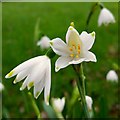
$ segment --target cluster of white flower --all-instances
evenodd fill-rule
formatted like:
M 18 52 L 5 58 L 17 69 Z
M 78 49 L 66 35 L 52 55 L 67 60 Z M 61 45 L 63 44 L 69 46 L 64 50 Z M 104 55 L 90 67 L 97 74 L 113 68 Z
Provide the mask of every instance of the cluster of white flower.
M 87 61 L 91 61 L 96 62 L 96 57 L 93 53 L 89 51 L 93 45 L 95 40 L 95 32 L 93 32 L 89 34 L 88 33 L 84 31 L 79 35 L 79 34 L 76 29 L 71 26 L 68 29 L 66 36 L 66 43 L 63 42 L 60 38 L 56 38 L 51 41 L 50 40 L 50 45 L 53 50 L 56 54 L 60 55 L 62 57 L 59 57 L 55 64 L 55 70 L 56 72 L 62 68 L 64 68 L 71 64 L 78 64 L 84 61 L 89 62 Z M 4 77 L 6 78 L 10 78 L 16 75 L 18 75 L 17 76 L 13 83 L 15 83 L 19 82 L 24 79 L 25 79 L 20 89 L 20 90 L 24 90 L 27 86 L 28 90 L 33 86 L 34 86 L 34 97 L 37 98 L 39 98 L 38 97 L 44 88 L 44 95 L 45 101 L 48 105 L 49 103 L 49 98 L 51 83 L 51 62 L 49 57 L 45 55 L 43 56 L 39 56 L 28 60 L 24 62 L 16 67 L 9 73 Z

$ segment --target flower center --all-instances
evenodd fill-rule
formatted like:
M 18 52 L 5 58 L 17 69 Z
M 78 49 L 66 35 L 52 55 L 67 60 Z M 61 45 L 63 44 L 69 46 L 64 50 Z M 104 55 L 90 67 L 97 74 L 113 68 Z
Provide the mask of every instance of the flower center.
M 69 46 L 70 53 L 70 57 L 74 57 L 79 58 L 80 52 L 80 44 L 77 44 L 77 45 L 73 43 Z

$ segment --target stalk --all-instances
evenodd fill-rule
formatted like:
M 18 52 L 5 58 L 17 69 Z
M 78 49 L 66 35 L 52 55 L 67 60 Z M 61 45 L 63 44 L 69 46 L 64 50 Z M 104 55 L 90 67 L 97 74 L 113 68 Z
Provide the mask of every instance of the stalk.
M 80 66 L 76 65 L 73 65 L 73 67 L 77 75 L 78 79 L 75 81 L 77 81 L 78 89 L 80 94 L 82 105 L 84 109 L 85 116 L 86 118 L 90 118 L 90 116 L 86 102 L 85 95 L 85 78 L 82 65 L 81 63 Z

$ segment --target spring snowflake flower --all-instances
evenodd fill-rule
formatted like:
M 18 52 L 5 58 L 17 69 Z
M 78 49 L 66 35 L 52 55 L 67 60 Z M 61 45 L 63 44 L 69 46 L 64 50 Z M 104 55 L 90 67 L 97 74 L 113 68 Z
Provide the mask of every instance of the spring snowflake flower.
M 46 49 L 50 47 L 49 40 L 50 42 L 50 38 L 46 36 L 44 36 L 41 38 L 42 39 L 37 42 L 37 46 L 39 46 L 43 49 Z
M 113 81 L 118 82 L 118 77 L 117 73 L 113 70 L 111 70 L 107 73 L 106 77 L 107 81 Z
M 3 89 L 4 91 L 4 86 L 0 81 L 0 93 Z
M 24 90 L 27 86 L 28 90 L 33 86 L 34 86 L 34 97 L 37 99 L 40 94 L 44 88 L 44 97 L 46 104 L 49 104 L 49 98 L 51 83 L 51 63 L 49 58 L 45 55 L 43 56 L 41 56 L 35 57 L 24 62 L 16 67 L 9 73 L 4 77 L 6 78 L 10 78 L 16 75 L 17 75 L 16 78 L 13 83 L 15 84 L 15 83 L 19 82 L 24 79 L 25 79 L 20 89 L 20 90 Z
M 55 70 L 56 72 L 60 70 L 62 68 L 64 68 L 71 64 L 78 64 L 84 61 L 89 62 L 87 61 L 91 61 L 96 62 L 96 57 L 93 53 L 89 51 L 91 48 L 94 42 L 95 38 L 95 32 L 93 32 L 89 34 L 88 33 L 84 31 L 79 35 L 79 34 L 76 29 L 71 26 L 68 29 L 66 36 L 66 43 L 61 40 L 60 38 L 56 38 L 51 41 L 50 40 L 50 45 L 53 50 L 56 54 L 60 55 L 60 56 L 57 60 L 55 64 Z
M 52 104 L 54 109 L 58 112 L 62 112 L 65 104 L 65 97 L 61 98 L 63 99 L 57 98 L 52 98 Z
M 92 110 L 92 106 L 93 102 L 92 98 L 89 96 L 85 96 L 86 101 L 88 109 L 88 110 Z
M 115 23 L 115 19 L 113 15 L 107 8 L 103 8 L 100 13 L 99 15 L 98 22 L 98 26 L 101 26 L 103 23 L 106 27 L 109 23 Z

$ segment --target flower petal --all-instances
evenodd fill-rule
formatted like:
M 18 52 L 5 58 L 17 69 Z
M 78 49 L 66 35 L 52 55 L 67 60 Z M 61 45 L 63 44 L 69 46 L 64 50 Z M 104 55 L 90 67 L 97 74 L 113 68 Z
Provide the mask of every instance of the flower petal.
M 30 79 L 30 75 L 28 75 L 26 79 L 24 81 L 21 87 L 20 86 L 20 90 L 24 90 L 26 87 Z
M 14 84 L 21 81 L 22 80 L 29 74 L 29 69 L 24 69 L 26 70 L 21 71 L 17 76 L 13 82 Z
M 103 8 L 100 12 L 98 19 L 98 26 L 101 26 L 103 23 L 106 27 L 109 23 L 115 23 L 115 19 L 113 15 L 107 8 Z
M 28 90 L 35 84 L 36 84 L 44 78 L 47 67 L 48 67 L 47 62 L 45 63 L 47 64 L 42 64 L 42 62 L 40 63 L 33 68 L 32 67 L 32 71 L 30 73 L 30 77 L 29 80 L 30 78 L 28 85 L 27 83 Z
M 60 39 L 60 38 L 57 38 L 53 39 L 51 42 L 50 40 L 50 45 L 55 53 L 59 55 L 66 56 L 70 53 L 68 47 L 65 43 L 65 42 Z
M 34 97 L 37 99 L 39 95 L 40 95 L 42 91 L 45 86 L 45 80 L 43 78 L 40 82 L 34 85 Z
M 85 61 L 89 61 L 96 62 L 97 61 L 96 56 L 91 52 L 89 51 L 88 50 L 84 56 L 85 57 Z
M 49 98 L 50 94 L 51 82 L 51 63 L 49 61 L 48 70 L 46 72 L 45 83 L 44 96 L 45 101 L 48 106 L 49 104 Z
M 14 76 L 23 70 L 27 68 L 28 70 L 30 66 L 31 67 L 36 64 L 43 60 L 44 56 L 37 56 L 39 57 L 35 57 L 28 60 L 22 63 L 16 67 L 9 73 L 4 77 L 6 78 L 10 78 Z
M 66 57 L 62 56 L 58 58 L 55 64 L 55 71 L 57 72 L 62 68 L 66 67 L 70 64 L 68 63 L 74 58 L 68 57 Z
M 68 30 L 66 36 L 66 42 L 67 44 L 71 44 L 71 42 L 75 42 L 77 45 L 80 41 L 79 34 L 76 29 L 71 26 L 68 28 Z
M 82 42 L 85 49 L 88 50 L 92 48 L 90 47 L 92 47 L 95 40 L 95 32 L 93 32 L 89 34 L 87 32 L 83 31 L 80 36 L 80 38 Z
M 77 58 L 79 59 L 74 59 L 70 62 L 68 63 L 71 64 L 78 64 L 84 61 L 86 59 L 84 58 Z

